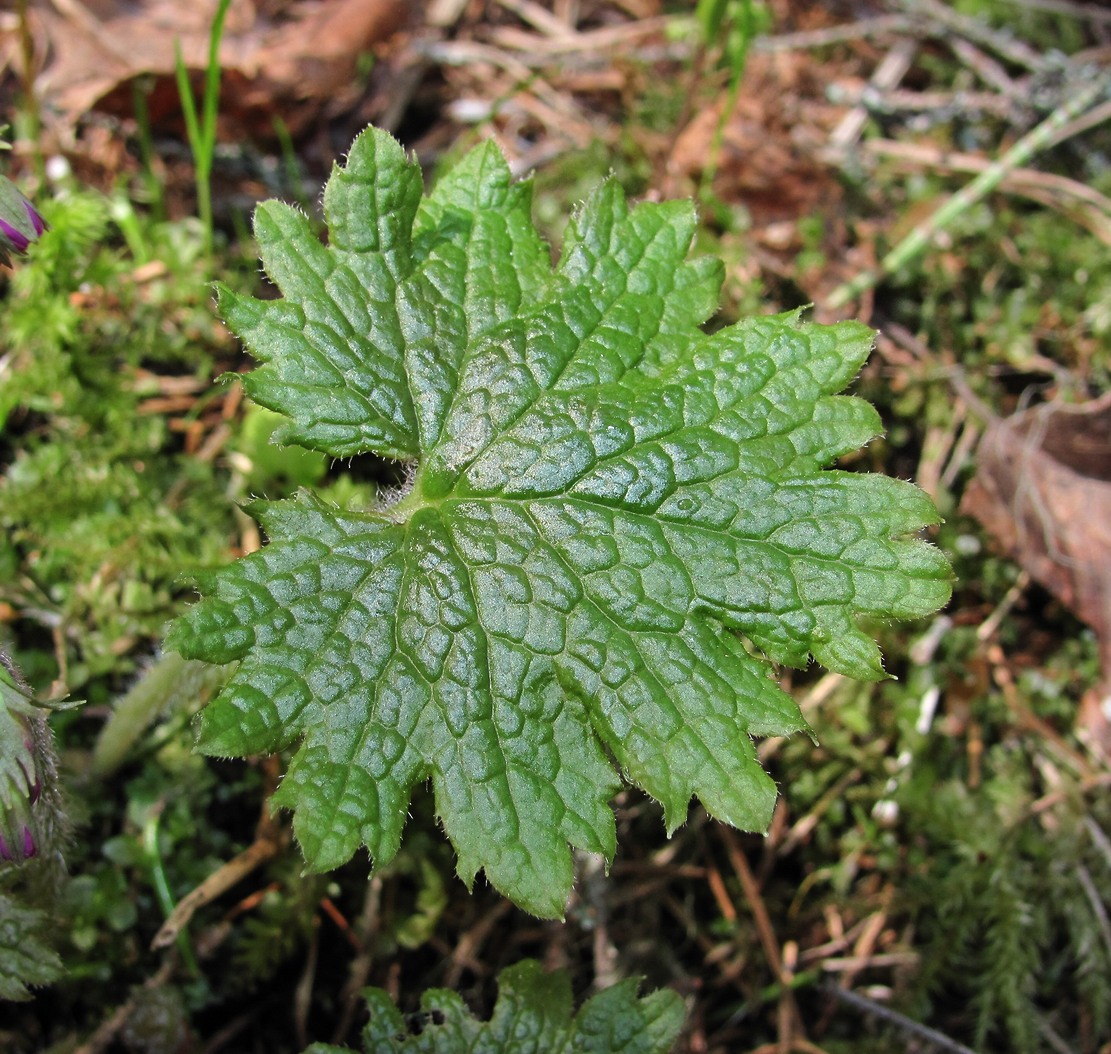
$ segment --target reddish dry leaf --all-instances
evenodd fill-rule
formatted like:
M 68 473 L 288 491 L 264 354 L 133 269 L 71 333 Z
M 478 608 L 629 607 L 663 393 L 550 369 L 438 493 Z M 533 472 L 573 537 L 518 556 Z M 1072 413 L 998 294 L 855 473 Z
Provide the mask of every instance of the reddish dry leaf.
M 809 56 L 797 54 L 751 55 L 748 61 L 743 88 L 722 132 L 714 182 L 714 193 L 724 201 L 744 203 L 758 228 L 816 213 L 840 200 L 840 189 L 834 172 L 816 157 L 844 110 L 824 102 L 824 87 Z M 713 153 L 725 97 L 720 104 L 700 111 L 676 140 L 668 166 L 672 176 L 695 182 Z
M 46 58 L 35 84 L 45 103 L 68 126 L 124 88 L 130 104 L 130 80 L 147 73 L 172 86 L 176 43 L 190 71 L 206 68 L 210 29 L 218 0 L 198 0 L 187 4 L 174 0 L 35 0 L 31 11 L 38 53 Z M 221 111 L 239 114 L 261 106 L 269 115 L 281 100 L 326 100 L 330 94 L 355 80 L 358 57 L 396 32 L 415 10 L 403 0 L 326 0 L 316 4 L 298 4 L 295 17 L 268 16 L 256 2 L 236 2 L 229 9 L 219 55 L 226 86 Z
M 961 510 L 977 518 L 1023 568 L 1094 629 L 1098 637 L 1105 686 L 1111 686 L 1111 397 L 1111 392 L 1098 400 L 1078 405 L 1051 403 L 994 422 L 980 444 L 977 472 L 964 498 Z

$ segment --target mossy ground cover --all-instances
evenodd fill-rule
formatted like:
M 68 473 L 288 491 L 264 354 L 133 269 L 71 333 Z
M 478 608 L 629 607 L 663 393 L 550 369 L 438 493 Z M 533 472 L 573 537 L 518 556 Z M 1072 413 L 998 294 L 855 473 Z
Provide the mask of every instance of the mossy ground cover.
M 202 228 L 171 200 L 168 220 L 152 205 L 140 150 L 99 186 L 50 167 L 33 197 L 52 229 L 5 278 L 0 312 L 0 638 L 38 694 L 86 701 L 52 715 L 69 815 L 64 874 L 49 855 L 0 876 L 0 893 L 50 913 L 42 939 L 62 960 L 63 977 L 0 1014 L 0 1038 L 13 1050 L 302 1050 L 310 1041 L 356 1042 L 363 984 L 382 986 L 408 1014 L 428 986 L 455 988 L 481 1013 L 493 1008 L 497 972 L 527 956 L 570 969 L 577 1003 L 594 988 L 634 975 L 681 993 L 688 1009 L 680 1050 L 810 1049 L 879 1052 L 927 1042 L 915 1024 L 977 1051 L 1099 1050 L 1111 1040 L 1111 873 L 1106 756 L 1079 716 L 1102 682 L 1096 635 L 1018 568 L 960 508 L 983 423 L 952 383 L 955 376 L 997 415 L 1053 399 L 1081 400 L 1108 390 L 1111 278 L 1106 237 L 1096 215 L 1109 188 L 1107 133 L 1099 125 L 1047 150 L 1034 167 L 1087 188 L 1063 205 L 1003 188 L 964 212 L 941 239 L 843 313 L 861 315 L 884 335 L 854 389 L 879 407 L 887 434 L 841 466 L 922 481 L 946 519 L 933 535 L 958 576 L 951 606 L 920 625 L 873 625 L 896 680 L 862 685 L 809 669 L 786 680 L 818 738 L 763 742 L 761 758 L 784 790 L 768 838 L 737 835 L 697 811 L 664 843 L 659 808 L 631 790 L 616 797 L 619 852 L 608 877 L 584 855 L 565 924 L 536 921 L 484 886 L 465 894 L 426 793 L 417 793 L 399 856 L 369 878 L 365 859 L 307 877 L 284 818 L 267 807 L 289 758 L 220 761 L 195 754 L 193 716 L 213 686 L 184 679 L 147 711 L 108 770 L 94 765 L 96 746 L 126 693 L 157 662 L 164 625 L 195 598 L 187 576 L 221 566 L 265 541 L 237 504 L 313 486 L 344 508 L 397 481 L 388 465 L 362 456 L 349 465 L 267 443 L 277 421 L 241 397 L 246 356 L 215 319 L 210 278 L 252 295 L 264 291 L 245 224 L 251 177 L 289 162 L 249 143 L 213 211 L 226 220 L 208 257 Z M 904 85 L 907 95 L 952 92 L 923 114 L 893 90 L 866 114 L 857 161 L 812 170 L 787 153 L 763 153 L 760 172 L 744 168 L 745 149 L 786 143 L 770 106 L 807 98 L 805 132 L 831 134 L 845 111 L 825 112 L 825 85 L 863 82 L 892 42 L 863 37 L 812 45 L 774 62 L 755 39 L 711 174 L 689 164 L 717 126 L 686 132 L 727 93 L 738 53 L 683 47 L 686 22 L 622 54 L 620 93 L 598 77 L 544 73 L 484 85 L 476 68 L 444 62 L 400 127 L 426 163 L 462 152 L 491 129 L 536 171 L 536 218 L 558 245 L 564 215 L 611 169 L 630 194 L 694 195 L 702 205 L 698 247 L 726 259 L 725 318 L 813 304 L 889 250 L 947 194 L 971 178 L 936 160 L 958 151 L 992 157 L 1060 102 L 1068 74 L 1022 67 L 1023 56 L 1099 48 L 1101 24 L 1011 3 L 948 5 L 985 28 L 967 40 L 1045 102 L 1004 111 L 964 106 L 955 93 L 977 87 L 977 67 L 925 33 Z M 259 861 L 155 950 L 150 943 L 176 904 L 231 861 L 255 850 Z M 507 47 L 504 30 L 533 31 L 502 10 L 460 22 L 459 37 Z M 862 148 L 877 140 L 932 146 L 935 160 L 913 162 Z M 460 127 L 453 99 L 493 98 L 487 126 Z M 812 11 L 764 29 L 764 37 L 829 28 Z M 37 143 L 21 141 L 21 185 L 33 188 Z M 563 118 L 509 104 L 567 100 Z M 316 144 L 298 144 L 319 181 L 326 161 Z M 636 21 L 596 4 L 597 28 Z M 595 138 L 576 139 L 584 113 Z

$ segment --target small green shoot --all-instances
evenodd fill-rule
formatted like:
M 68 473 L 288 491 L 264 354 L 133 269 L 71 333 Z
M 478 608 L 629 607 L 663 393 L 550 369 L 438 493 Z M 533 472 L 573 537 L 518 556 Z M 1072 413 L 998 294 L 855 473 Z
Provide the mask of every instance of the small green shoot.
M 202 115 L 198 118 L 197 107 L 179 43 L 175 41 L 175 74 L 187 133 L 195 164 L 198 211 L 204 233 L 205 256 L 211 259 L 213 244 L 213 218 L 211 196 L 211 176 L 214 154 L 221 74 L 219 51 L 226 16 L 231 0 L 220 0 L 211 28 L 202 102 Z
M 699 194 L 701 199 L 709 198 L 718 166 L 726 127 L 736 105 L 751 46 L 758 35 L 770 26 L 770 18 L 764 4 L 751 0 L 699 0 L 695 14 L 702 36 L 704 49 L 720 44 L 723 56 L 729 70 L 729 88 L 717 121 L 702 175 Z

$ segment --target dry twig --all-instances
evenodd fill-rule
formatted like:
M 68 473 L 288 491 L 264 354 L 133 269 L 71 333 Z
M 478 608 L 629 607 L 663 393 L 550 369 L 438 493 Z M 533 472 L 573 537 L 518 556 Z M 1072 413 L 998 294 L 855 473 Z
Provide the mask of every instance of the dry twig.
M 877 1002 L 851 990 L 843 989 L 834 983 L 826 983 L 822 987 L 825 992 L 842 1002 L 871 1016 L 876 1017 L 893 1025 L 903 1032 L 921 1039 L 950 1054 L 976 1054 L 976 1052 L 936 1030 L 921 1024 Z
M 789 976 L 784 968 L 783 957 L 769 914 L 747 859 L 731 829 L 722 826 L 720 833 L 729 860 L 751 910 L 761 945 L 770 968 L 780 986 L 777 1020 L 780 1050 L 798 1049 L 797 1040 L 806 1038 Z
M 1068 123 L 1088 109 L 1108 87 L 1109 77 L 1105 75 L 1088 81 L 1039 125 L 1019 140 L 997 161 L 993 163 L 940 207 L 924 222 L 918 225 L 882 260 L 877 268 L 865 272 L 834 290 L 826 300 L 826 306 L 831 309 L 843 307 L 862 293 L 873 288 L 882 277 L 895 272 L 925 249 L 936 235 L 967 209 L 996 189 L 1007 175 L 1022 166 Z
M 143 982 L 142 989 L 136 991 L 107 1018 L 85 1042 L 74 1050 L 72 1054 L 99 1054 L 110 1046 L 140 1004 L 142 994 L 162 987 L 170 981 L 176 968 L 176 959 L 170 956 L 161 965 L 156 973 Z
M 1006 173 L 998 185 L 1000 190 L 1024 196 L 1066 214 L 1088 229 L 1106 245 L 1111 246 L 1111 199 L 1086 184 L 1064 176 L 1028 168 L 1017 168 Z M 993 162 L 979 155 L 949 151 L 924 143 L 908 143 L 885 139 L 873 139 L 862 145 L 869 155 L 892 159 L 904 170 L 932 169 L 936 171 L 983 173 L 992 167 Z M 1111 118 L 1111 103 L 1098 109 L 1105 110 L 1104 118 Z

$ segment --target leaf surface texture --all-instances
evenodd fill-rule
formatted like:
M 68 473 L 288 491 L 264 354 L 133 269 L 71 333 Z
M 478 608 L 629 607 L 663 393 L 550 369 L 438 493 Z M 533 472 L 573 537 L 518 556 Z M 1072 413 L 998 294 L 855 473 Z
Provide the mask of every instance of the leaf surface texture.
M 293 500 L 252 505 L 270 544 L 200 584 L 206 598 L 176 623 L 169 642 L 187 656 L 240 666 L 201 718 L 201 748 L 223 756 L 298 747 L 275 802 L 295 810 L 295 830 L 312 869 L 338 867 L 364 844 L 378 865 L 397 853 L 413 787 L 428 780 L 466 883 L 480 871 L 518 904 L 543 917 L 560 915 L 572 881 L 571 846 L 613 857 L 616 831 L 609 800 L 625 778 L 662 803 L 669 831 L 683 822 L 693 796 L 719 819 L 751 831 L 767 828 L 777 791 L 757 761 L 751 736 L 783 735 L 805 726 L 794 702 L 776 686 L 768 660 L 801 667 L 810 659 L 858 678 L 883 676 L 879 651 L 858 616 L 912 618 L 934 611 L 950 594 L 946 560 L 912 533 L 937 520 L 931 501 L 909 483 L 824 468 L 880 432 L 871 406 L 840 394 L 869 354 L 873 334 L 860 324 L 805 325 L 796 313 L 753 319 L 707 334 L 701 326 L 716 309 L 722 270 L 716 261 L 686 259 L 697 221 L 690 203 L 628 205 L 615 181 L 600 185 L 570 223 L 557 265 L 530 221 L 530 184 L 515 183 L 494 144 L 474 149 L 423 199 L 420 169 L 386 133 L 368 129 L 333 173 L 323 201 L 331 243 L 324 247 L 300 213 L 274 201 L 260 206 L 254 223 L 265 268 L 283 296 L 265 301 L 221 291 L 222 313 L 261 364 L 245 381 L 251 397 L 288 418 L 282 438 L 340 458 L 370 451 L 409 465 L 408 493 L 373 510 L 340 510 L 305 492 Z
M 378 988 L 363 991 L 372 1015 L 363 1035 L 366 1054 L 664 1054 L 671 1049 L 684 1021 L 683 1001 L 676 993 L 665 989 L 638 998 L 636 979 L 624 980 L 592 997 L 574 1015 L 570 982 L 565 970 L 546 975 L 535 961 L 527 960 L 504 970 L 499 977 L 499 994 L 490 1021 L 476 1020 L 458 994 L 449 990 L 430 990 L 423 995 L 420 1032 L 413 1033 L 387 993 Z M 348 1054 L 347 1049 L 316 1043 L 305 1054 Z

